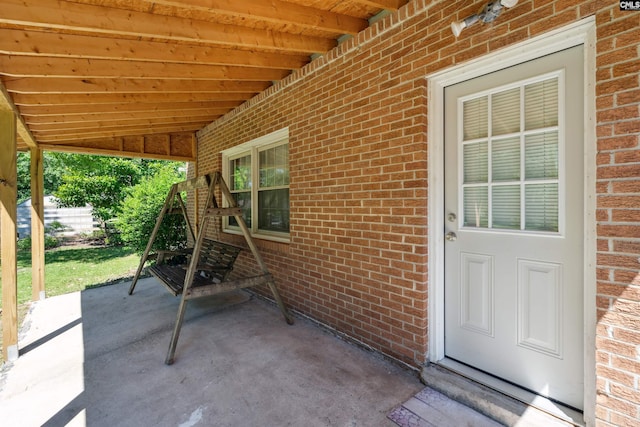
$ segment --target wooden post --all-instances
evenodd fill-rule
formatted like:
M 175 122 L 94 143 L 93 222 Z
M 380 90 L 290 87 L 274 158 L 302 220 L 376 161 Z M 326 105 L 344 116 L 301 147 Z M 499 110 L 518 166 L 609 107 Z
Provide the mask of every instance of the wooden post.
M 17 245 L 17 173 L 16 164 L 17 160 L 16 143 L 16 116 L 12 110 L 0 109 L 0 169 L 0 258 L 2 269 L 2 315 L 3 337 L 3 353 L 5 360 L 14 361 L 18 356 L 18 331 L 17 308 L 17 259 L 16 255 Z
M 32 279 L 32 299 L 35 301 L 45 299 L 45 272 L 44 220 L 43 167 L 43 151 L 35 148 L 31 150 L 31 235 Z

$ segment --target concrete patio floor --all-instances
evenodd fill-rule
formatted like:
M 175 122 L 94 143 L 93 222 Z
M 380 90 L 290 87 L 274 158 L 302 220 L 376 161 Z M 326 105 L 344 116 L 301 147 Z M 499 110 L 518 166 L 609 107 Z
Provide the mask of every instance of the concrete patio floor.
M 20 356 L 17 361 L 5 364 L 0 380 L 0 423 L 3 427 L 80 425 L 105 426 L 396 426 L 385 417 L 390 410 L 424 388 L 416 372 L 407 371 L 375 354 L 345 342 L 305 319 L 297 317 L 294 326 L 287 325 L 277 307 L 243 292 L 222 295 L 189 302 L 173 366 L 163 364 L 180 299 L 170 295 L 154 278 L 140 280 L 133 296 L 127 296 L 128 283 L 87 290 L 39 301 L 31 308 L 20 333 Z

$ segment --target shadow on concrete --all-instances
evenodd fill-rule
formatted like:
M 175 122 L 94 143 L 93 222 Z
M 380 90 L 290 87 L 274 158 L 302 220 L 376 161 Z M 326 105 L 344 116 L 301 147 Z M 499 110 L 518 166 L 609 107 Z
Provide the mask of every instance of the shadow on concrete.
M 385 416 L 391 409 L 423 388 L 416 373 L 404 370 L 374 354 L 347 343 L 302 318 L 297 318 L 294 326 L 287 325 L 277 307 L 243 292 L 225 294 L 189 302 L 174 365 L 168 367 L 164 362 L 179 300 L 167 293 L 154 278 L 141 279 L 133 296 L 127 296 L 128 282 L 39 301 L 29 314 L 28 330 L 21 333 L 22 356 L 11 365 L 5 366 L 0 381 L 0 410 L 3 426 L 60 426 L 64 425 L 127 426 L 394 426 Z

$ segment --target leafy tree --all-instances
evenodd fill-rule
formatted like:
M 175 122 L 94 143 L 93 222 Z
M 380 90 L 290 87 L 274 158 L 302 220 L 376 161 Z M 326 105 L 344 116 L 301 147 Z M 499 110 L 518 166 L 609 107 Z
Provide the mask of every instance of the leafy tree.
M 128 159 L 96 156 L 74 156 L 65 159 L 65 172 L 62 178 L 63 183 L 54 194 L 59 200 L 62 207 L 76 207 L 88 204 L 92 206 L 94 216 L 104 224 L 110 219 L 116 217 L 119 212 L 120 203 L 126 195 L 127 188 L 138 183 L 142 175 L 139 165 Z
M 43 154 L 43 163 L 44 175 L 43 173 L 44 194 L 47 195 L 53 194 L 58 188 L 62 181 L 62 176 L 64 172 L 64 165 L 61 156 L 69 156 L 69 154 L 45 152 Z M 21 203 L 31 197 L 30 166 L 30 152 L 20 152 L 17 156 L 17 183 L 18 203 Z
M 127 196 L 120 205 L 121 212 L 116 222 L 116 227 L 121 231 L 121 238 L 124 243 L 139 253 L 143 252 L 154 228 L 157 218 L 172 184 L 184 179 L 184 174 L 178 171 L 175 165 L 167 165 L 158 169 L 152 177 L 141 182 L 129 190 Z M 181 215 L 166 215 L 154 243 L 153 249 L 175 249 L 186 246 L 186 226 Z
M 127 195 L 129 189 L 137 184 L 143 179 L 152 175 L 167 162 L 155 160 L 133 159 L 88 155 L 72 155 L 63 158 L 64 172 L 62 179 L 62 183 L 54 194 L 59 200 L 61 206 L 70 207 L 78 207 L 88 204 L 92 206 L 94 215 L 106 229 L 107 222 L 119 215 L 122 202 Z M 170 163 L 174 169 L 183 163 Z

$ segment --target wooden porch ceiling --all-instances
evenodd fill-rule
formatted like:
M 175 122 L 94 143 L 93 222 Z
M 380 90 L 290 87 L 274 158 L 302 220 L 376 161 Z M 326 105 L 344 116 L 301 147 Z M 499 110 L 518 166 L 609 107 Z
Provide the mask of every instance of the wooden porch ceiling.
M 394 11 L 408 0 L 0 0 L 0 108 L 13 108 L 18 115 L 18 150 L 36 146 L 48 150 L 187 160 L 195 159 L 195 132 L 309 62 L 314 54 L 323 54 L 336 46 L 343 35 L 354 35 L 366 28 L 370 19 L 385 10 Z

